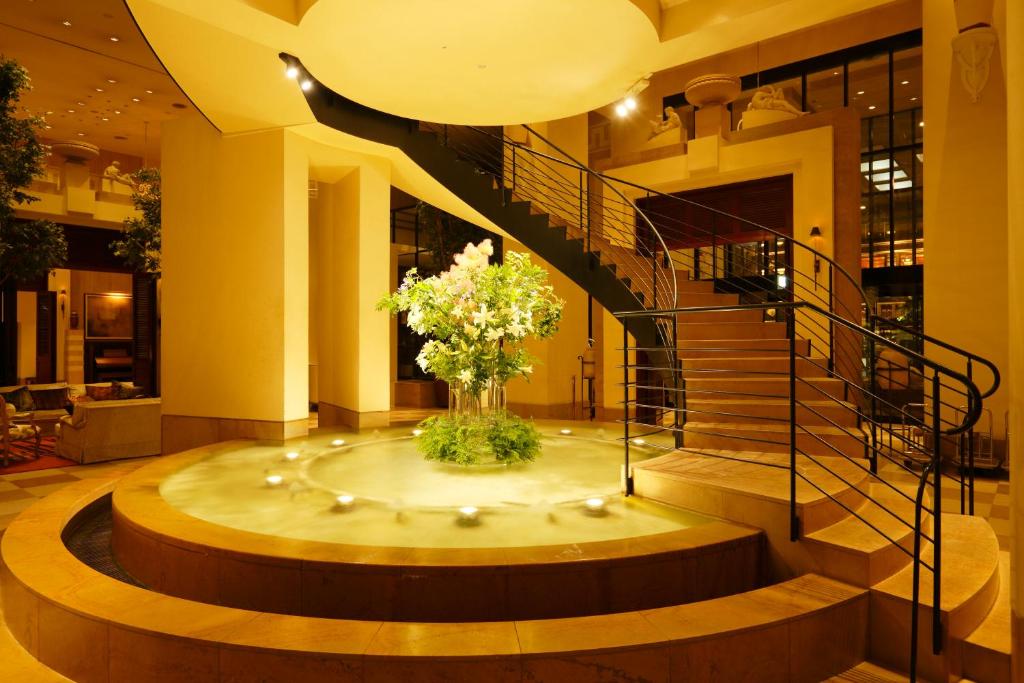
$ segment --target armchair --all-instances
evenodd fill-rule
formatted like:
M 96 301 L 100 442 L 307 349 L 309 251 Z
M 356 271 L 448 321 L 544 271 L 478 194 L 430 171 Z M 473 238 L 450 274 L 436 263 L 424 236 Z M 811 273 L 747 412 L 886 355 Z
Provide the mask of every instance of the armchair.
M 18 415 L 14 406 L 7 403 L 0 395 L 0 447 L 2 447 L 2 463 L 5 468 L 9 463 L 11 444 L 18 441 L 34 441 L 34 455 L 37 460 L 40 456 L 40 448 L 41 436 L 40 429 L 36 424 L 32 413 Z

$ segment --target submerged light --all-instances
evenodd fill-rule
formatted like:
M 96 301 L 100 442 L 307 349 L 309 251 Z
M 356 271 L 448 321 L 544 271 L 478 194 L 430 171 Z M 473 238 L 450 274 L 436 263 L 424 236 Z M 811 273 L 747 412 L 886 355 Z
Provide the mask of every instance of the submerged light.
M 457 522 L 462 525 L 474 525 L 479 523 L 479 511 L 477 507 L 473 506 L 464 506 L 459 508 Z
M 572 434 L 572 430 L 567 428 L 564 428 L 560 430 L 560 434 L 565 435 L 570 435 Z
M 339 447 L 344 445 L 345 441 L 342 439 L 335 439 L 331 441 L 330 445 L 333 447 Z
M 354 496 L 347 494 L 343 494 L 336 497 L 336 508 L 343 510 L 350 510 L 355 500 Z
M 641 446 L 646 444 L 645 440 L 641 438 L 638 437 L 631 440 L 634 445 Z
M 266 484 L 271 487 L 275 487 L 281 485 L 283 482 L 283 476 L 278 474 L 270 474 L 265 479 Z
M 298 459 L 300 454 L 297 452 L 291 451 L 293 452 L 288 452 L 285 454 L 285 458 L 290 461 L 294 461 L 294 460 Z
M 417 437 L 423 434 L 423 430 L 418 428 L 412 430 L 412 436 Z
M 584 500 L 584 510 L 588 515 L 599 516 L 606 514 L 607 510 L 605 500 L 598 497 L 594 497 Z

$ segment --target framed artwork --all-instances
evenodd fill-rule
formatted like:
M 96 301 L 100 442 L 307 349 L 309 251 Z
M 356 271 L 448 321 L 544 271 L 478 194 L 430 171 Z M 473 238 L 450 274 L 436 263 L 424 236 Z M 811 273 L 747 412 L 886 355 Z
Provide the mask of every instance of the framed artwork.
M 116 293 L 118 294 L 85 294 L 85 339 L 131 340 L 133 336 L 132 295 Z

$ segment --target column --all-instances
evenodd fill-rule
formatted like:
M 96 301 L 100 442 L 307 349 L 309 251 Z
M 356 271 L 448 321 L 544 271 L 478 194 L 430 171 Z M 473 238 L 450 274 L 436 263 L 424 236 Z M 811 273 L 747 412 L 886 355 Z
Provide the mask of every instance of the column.
M 391 259 L 389 216 L 390 202 L 390 170 L 386 162 L 368 159 L 333 184 L 322 184 L 319 196 L 319 224 L 312 227 L 318 232 L 319 255 L 318 374 L 319 425 L 323 427 L 341 425 L 359 429 L 387 426 L 391 404 L 391 326 L 388 313 L 376 310 L 376 303 L 395 286 L 390 279 Z
M 170 453 L 231 438 L 285 439 L 305 434 L 308 426 L 308 216 L 307 193 L 308 162 L 301 139 L 285 129 L 224 137 L 200 116 L 165 123 L 162 133 L 163 201 L 162 368 L 163 453 Z

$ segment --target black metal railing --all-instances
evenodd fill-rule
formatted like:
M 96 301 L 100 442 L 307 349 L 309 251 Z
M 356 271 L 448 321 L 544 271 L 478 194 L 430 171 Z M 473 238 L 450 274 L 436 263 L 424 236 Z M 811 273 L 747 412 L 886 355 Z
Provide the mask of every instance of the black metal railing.
M 615 315 L 623 324 L 623 420 L 627 494 L 633 493 L 630 446 L 636 430 L 670 430 L 678 436 L 671 447 L 710 456 L 788 469 L 791 541 L 802 536 L 797 487 L 800 481 L 823 494 L 908 556 L 915 579 L 912 600 L 912 678 L 916 675 L 918 614 L 921 606 L 918 583 L 922 569 L 932 572 L 932 651 L 942 652 L 941 592 L 942 460 L 957 436 L 969 432 L 981 415 L 983 396 L 971 378 L 809 301 L 794 301 L 622 312 Z M 685 351 L 703 351 L 713 355 L 679 359 L 670 381 L 657 388 L 645 382 L 645 367 L 635 356 L 646 349 L 630 344 L 630 324 L 653 315 L 669 322 L 678 345 L 679 316 L 697 313 L 723 316 L 736 311 L 762 310 L 777 307 L 785 324 L 785 346 L 768 355 L 747 340 L 717 341 L 707 347 L 688 346 Z M 910 430 L 873 420 L 865 405 L 886 406 L 888 400 L 830 366 L 810 347 L 801 348 L 799 331 L 805 328 L 807 317 L 817 317 L 861 341 L 870 341 L 922 372 L 925 408 L 909 421 Z M 841 501 L 814 474 L 839 482 L 856 495 L 860 506 Z M 901 455 L 910 450 L 927 457 L 921 474 L 907 465 Z M 775 463 L 743 456 L 746 451 L 778 453 Z M 967 409 L 951 412 L 950 392 L 958 405 L 962 397 Z M 868 511 L 878 514 L 900 533 L 889 531 Z M 640 398 L 659 387 L 662 401 Z M 913 519 L 907 519 L 898 506 L 913 506 Z M 899 479 L 916 483 L 912 491 L 899 486 Z M 925 559 L 921 545 L 930 544 L 931 561 Z M 885 496 L 871 494 L 873 483 Z M 849 470 L 864 478 L 854 482 Z M 758 391 L 758 383 L 773 388 Z M 737 387 L 723 388 L 732 379 Z M 911 547 L 907 547 L 906 534 L 912 537 Z

